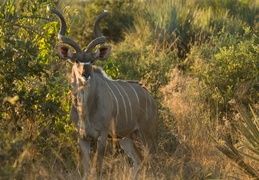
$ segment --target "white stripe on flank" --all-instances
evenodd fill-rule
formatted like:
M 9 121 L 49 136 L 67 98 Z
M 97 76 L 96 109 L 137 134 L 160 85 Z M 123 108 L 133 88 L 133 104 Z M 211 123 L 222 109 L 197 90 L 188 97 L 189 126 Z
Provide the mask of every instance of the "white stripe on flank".
M 146 109 L 146 117 L 148 120 L 148 106 L 147 108 L 148 104 L 147 99 L 146 91 L 143 87 L 142 90 L 143 90 L 145 95 Z
M 119 108 L 118 101 L 116 97 L 116 96 L 111 88 L 108 84 L 108 83 L 105 82 L 105 84 L 106 84 L 113 95 L 114 98 L 116 102 L 116 107 L 117 109 L 115 122 L 116 121 L 117 123 L 117 119 L 119 114 Z
M 127 93 L 122 86 L 118 83 L 116 84 L 122 89 L 126 96 L 128 100 L 130 108 L 131 120 L 133 120 L 132 108 L 131 103 L 131 102 Z
M 127 83 L 132 89 L 134 92 L 136 96 L 138 102 L 139 108 L 140 106 L 139 98 L 137 93 L 130 83 Z
M 125 102 L 124 97 L 121 93 L 118 87 L 117 86 L 118 83 L 114 81 L 111 81 L 116 89 L 117 89 L 119 93 L 122 98 L 122 99 L 124 106 L 125 113 L 126 117 L 126 121 L 128 119 L 126 107 L 126 103 Z
M 150 111 L 152 108 L 151 96 L 148 94 L 149 102 L 150 103 L 149 107 Z M 151 113 L 152 113 L 153 112 L 151 112 Z

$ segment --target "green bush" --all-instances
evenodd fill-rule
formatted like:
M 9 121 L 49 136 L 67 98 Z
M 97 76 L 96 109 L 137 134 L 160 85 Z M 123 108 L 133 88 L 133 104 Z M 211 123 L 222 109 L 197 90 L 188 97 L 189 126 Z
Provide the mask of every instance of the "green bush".
M 218 36 L 212 36 L 209 41 L 201 46 L 193 46 L 186 62 L 190 63 L 192 73 L 199 77 L 202 82 L 207 86 L 207 98 L 219 103 L 220 109 L 224 111 L 228 109 L 228 102 L 233 99 L 240 101 L 245 104 L 258 102 L 258 83 L 259 79 L 258 75 L 259 71 L 259 58 L 258 54 L 259 50 L 258 45 L 259 39 L 256 32 L 251 31 L 248 27 L 244 35 L 234 35 L 227 33 L 223 33 Z
M 2 3 L 0 9 L 0 95 L 0 159 L 1 163 L 0 172 L 0 176 L 6 179 L 22 179 L 32 170 L 33 164 L 51 161 L 56 157 L 51 149 L 57 147 L 68 139 L 73 143 L 74 136 L 70 136 L 73 126 L 68 117 L 69 111 L 69 100 L 66 98 L 69 91 L 69 87 L 64 74 L 62 77 L 57 65 L 61 63 L 57 61 L 58 57 L 53 55 L 52 51 L 55 41 L 58 28 L 58 24 L 50 22 L 46 13 L 46 7 L 49 1 L 28 1 L 24 0 L 16 1 L 7 0 Z M 66 152 L 66 156 L 69 157 L 71 153 Z M 59 135 L 60 139 L 52 138 Z M 62 147 L 68 149 L 70 145 Z M 42 157 L 47 158 L 42 161 Z M 60 151 L 61 154 L 66 151 Z

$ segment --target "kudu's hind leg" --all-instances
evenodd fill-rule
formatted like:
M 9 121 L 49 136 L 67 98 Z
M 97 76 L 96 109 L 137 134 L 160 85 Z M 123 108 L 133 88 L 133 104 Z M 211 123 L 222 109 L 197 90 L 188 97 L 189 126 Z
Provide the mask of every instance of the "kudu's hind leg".
M 133 173 L 134 177 L 135 177 L 138 171 L 140 163 L 141 164 L 143 160 L 143 158 L 136 146 L 132 139 L 131 139 L 127 137 L 123 138 L 125 139 L 120 139 L 119 142 L 122 147 L 130 157 L 133 160 L 134 164 L 134 169 Z
M 139 136 L 143 143 L 145 147 L 145 153 L 150 154 L 150 153 L 154 153 L 156 148 L 155 146 L 155 142 L 156 130 L 157 122 L 156 124 L 157 115 L 154 115 L 149 121 L 147 120 L 142 122 L 142 124 L 138 125 L 143 128 L 140 131 L 140 132 Z
M 146 153 L 151 154 L 149 153 L 154 153 L 155 149 L 155 139 L 154 135 L 149 132 L 144 132 L 143 134 L 142 132 L 142 137 L 144 138 L 142 138 L 144 146 L 145 146 Z
M 81 163 L 82 163 L 83 173 L 83 180 L 86 180 L 88 176 L 89 172 L 88 172 L 89 170 L 88 165 L 89 167 L 90 155 L 90 140 L 86 140 L 85 138 L 79 138 L 79 143 L 81 151 L 81 153 L 83 157 Z

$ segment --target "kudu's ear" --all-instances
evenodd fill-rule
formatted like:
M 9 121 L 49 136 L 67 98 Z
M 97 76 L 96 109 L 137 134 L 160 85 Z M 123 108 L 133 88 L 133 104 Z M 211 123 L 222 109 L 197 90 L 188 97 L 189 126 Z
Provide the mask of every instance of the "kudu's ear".
M 108 46 L 102 46 L 95 51 L 96 60 L 103 60 L 107 59 L 111 51 L 111 46 L 107 45 Z
M 58 46 L 57 44 L 58 53 L 61 58 L 66 60 L 72 58 L 73 55 L 69 47 L 65 45 L 61 44 L 59 44 Z

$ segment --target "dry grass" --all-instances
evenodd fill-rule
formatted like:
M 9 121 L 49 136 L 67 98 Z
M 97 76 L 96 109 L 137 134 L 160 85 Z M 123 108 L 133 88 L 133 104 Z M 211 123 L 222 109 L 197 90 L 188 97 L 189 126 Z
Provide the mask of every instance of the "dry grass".
M 214 117 L 212 111 L 205 100 L 201 96 L 203 85 L 195 78 L 184 73 L 176 68 L 171 71 L 171 82 L 160 90 L 163 94 L 162 107 L 160 110 L 160 119 L 157 137 L 157 148 L 156 152 L 153 156 L 145 157 L 150 161 L 146 161 L 139 172 L 138 179 L 157 179 L 161 180 L 174 179 L 186 180 L 205 179 L 250 179 L 238 166 L 219 151 L 215 146 L 214 138 L 218 141 L 219 135 L 225 127 L 219 123 L 218 116 Z M 21 131 L 21 139 L 26 138 L 28 133 L 33 142 L 27 142 L 16 161 L 12 163 L 12 168 L 17 170 L 8 176 L 0 176 L 0 179 L 24 179 L 28 180 L 37 179 L 69 180 L 80 179 L 80 159 L 78 145 L 75 139 L 75 134 L 70 134 L 59 137 L 55 135 L 48 134 L 49 141 L 58 142 L 58 146 L 49 148 L 47 152 L 39 152 L 39 149 L 33 141 L 38 138 L 37 129 L 39 125 L 37 120 L 30 127 L 24 128 L 25 132 Z M 119 147 L 115 142 L 110 141 L 107 150 L 104 161 L 102 179 L 113 180 L 128 180 L 132 179 L 133 165 L 131 160 Z M 251 161 L 249 158 L 244 158 L 245 162 L 256 169 L 259 165 L 258 162 Z M 90 168 L 91 175 L 89 179 L 97 179 L 93 161 Z M 39 130 L 46 133 L 48 125 L 45 129 Z M 69 140 L 64 140 L 69 136 Z M 15 137 L 12 141 L 16 142 Z M 30 129 L 30 131 L 25 130 Z
M 195 78 L 189 77 L 175 68 L 172 73 L 172 79 L 168 86 L 163 88 L 164 98 L 163 105 L 167 107 L 167 110 L 161 110 L 162 118 L 168 118 L 159 124 L 157 140 L 157 152 L 151 157 L 147 157 L 151 160 L 144 164 L 138 175 L 138 179 L 159 179 L 163 180 L 172 179 L 181 179 L 185 180 L 202 179 L 249 179 L 249 177 L 232 162 L 216 149 L 212 138 L 217 138 L 219 130 L 217 122 L 210 117 L 210 109 L 207 109 L 203 101 L 199 96 L 198 92 L 202 87 Z M 77 166 L 72 168 L 65 164 L 64 160 L 57 153 L 53 158 L 48 160 L 49 164 L 46 164 L 46 160 L 39 158 L 31 167 L 25 179 L 80 179 L 80 159 L 77 144 L 74 144 L 73 153 Z M 130 180 L 133 172 L 132 162 L 124 152 L 114 147 L 118 147 L 116 143 L 109 143 L 104 161 L 102 179 L 113 180 Z M 95 163 L 92 163 L 90 170 L 91 174 L 90 179 L 96 179 L 95 169 L 93 168 Z
M 173 129 L 176 136 L 180 143 L 175 152 L 170 156 L 164 154 L 165 159 L 171 159 L 172 163 L 165 166 L 169 168 L 167 173 L 168 177 L 172 177 L 174 179 L 215 179 L 219 178 L 240 179 L 248 179 L 249 177 L 215 148 L 215 144 L 213 139 L 217 139 L 223 127 L 218 122 L 217 117 L 211 117 L 211 111 L 206 102 L 200 95 L 202 91 L 203 86 L 198 80 L 183 73 L 177 69 L 174 69 L 171 74 L 172 79 L 168 85 L 163 89 L 164 97 L 164 105 L 168 107 L 173 115 L 175 120 L 173 128 L 169 120 L 165 121 L 166 126 L 171 127 L 168 129 Z M 160 143 L 164 141 L 163 137 L 161 137 Z M 159 159 L 163 159 L 160 155 Z

